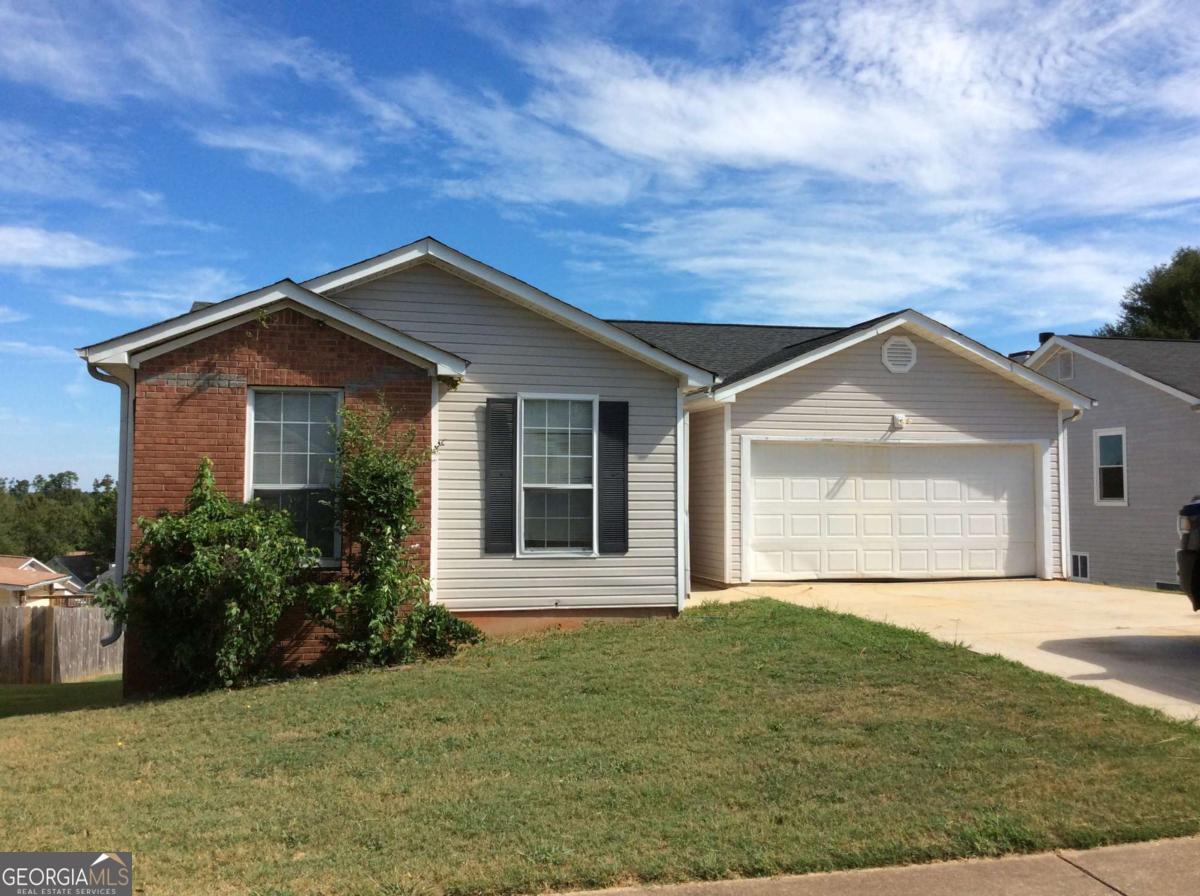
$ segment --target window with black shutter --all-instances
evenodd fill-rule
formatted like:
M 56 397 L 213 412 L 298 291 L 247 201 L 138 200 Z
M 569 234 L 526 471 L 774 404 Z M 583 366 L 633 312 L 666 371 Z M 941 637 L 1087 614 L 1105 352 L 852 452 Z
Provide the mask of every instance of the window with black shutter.
M 485 504 L 484 549 L 486 553 L 514 553 L 516 549 L 516 436 L 517 402 L 515 398 L 496 398 L 487 400 L 485 428 Z
M 602 554 L 626 553 L 628 548 L 628 443 L 629 406 L 627 402 L 600 401 L 598 411 L 598 487 L 597 504 L 598 552 Z
M 601 401 L 591 396 L 550 396 L 528 395 L 510 399 L 488 399 L 486 415 L 485 524 L 484 543 L 486 553 L 595 555 L 621 553 L 628 551 L 628 443 L 629 413 L 628 402 Z

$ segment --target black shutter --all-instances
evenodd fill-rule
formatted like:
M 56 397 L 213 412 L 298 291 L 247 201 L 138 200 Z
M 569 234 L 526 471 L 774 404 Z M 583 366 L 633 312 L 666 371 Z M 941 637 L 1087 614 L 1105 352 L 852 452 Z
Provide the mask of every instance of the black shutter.
M 600 401 L 598 415 L 598 551 L 602 554 L 624 553 L 628 551 L 628 431 L 629 407 L 627 402 Z
M 486 415 L 484 552 L 513 554 L 516 549 L 516 434 L 517 400 L 513 398 L 499 399 L 487 399 Z

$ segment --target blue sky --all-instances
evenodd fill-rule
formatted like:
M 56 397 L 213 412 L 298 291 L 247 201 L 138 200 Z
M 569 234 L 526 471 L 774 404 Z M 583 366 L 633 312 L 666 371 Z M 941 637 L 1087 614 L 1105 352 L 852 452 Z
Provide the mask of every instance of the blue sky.
M 429 234 L 602 316 L 844 325 L 896 307 L 914 306 L 1003 351 L 1029 346 L 1039 330 L 1086 332 L 1113 316 L 1124 287 L 1181 245 L 1200 243 L 1200 20 L 1185 2 L 841 2 L 785 4 L 610 2 L 543 2 L 412 4 L 119 2 L 0 2 L 0 477 L 74 469 L 87 481 L 116 466 L 116 389 L 90 380 L 71 349 L 288 275 L 299 280 Z

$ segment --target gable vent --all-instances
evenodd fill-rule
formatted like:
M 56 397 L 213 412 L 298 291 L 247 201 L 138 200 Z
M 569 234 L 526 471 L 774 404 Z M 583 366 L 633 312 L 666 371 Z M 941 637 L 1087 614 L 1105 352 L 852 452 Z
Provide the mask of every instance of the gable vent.
M 916 348 L 912 340 L 905 336 L 893 336 L 886 340 L 882 349 L 882 362 L 887 369 L 894 373 L 906 373 L 912 369 L 916 361 Z

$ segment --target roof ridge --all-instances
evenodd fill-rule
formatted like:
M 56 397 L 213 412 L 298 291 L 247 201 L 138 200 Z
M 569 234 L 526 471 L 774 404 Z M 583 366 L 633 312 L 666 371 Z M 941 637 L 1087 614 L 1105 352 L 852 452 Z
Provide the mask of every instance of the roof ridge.
M 724 326 L 796 329 L 823 329 L 835 331 L 845 327 L 823 325 L 783 324 L 745 323 L 735 322 L 697 321 L 661 320 L 609 318 L 607 321 L 614 324 L 629 323 L 660 324 L 695 326 Z
M 1200 339 L 1189 339 L 1170 337 L 1147 337 L 1125 336 L 1108 336 L 1080 334 L 1061 334 L 1061 338 L 1074 339 L 1074 338 L 1097 339 L 1120 341 L 1163 342 L 1175 342 L 1189 344 L 1200 343 Z

